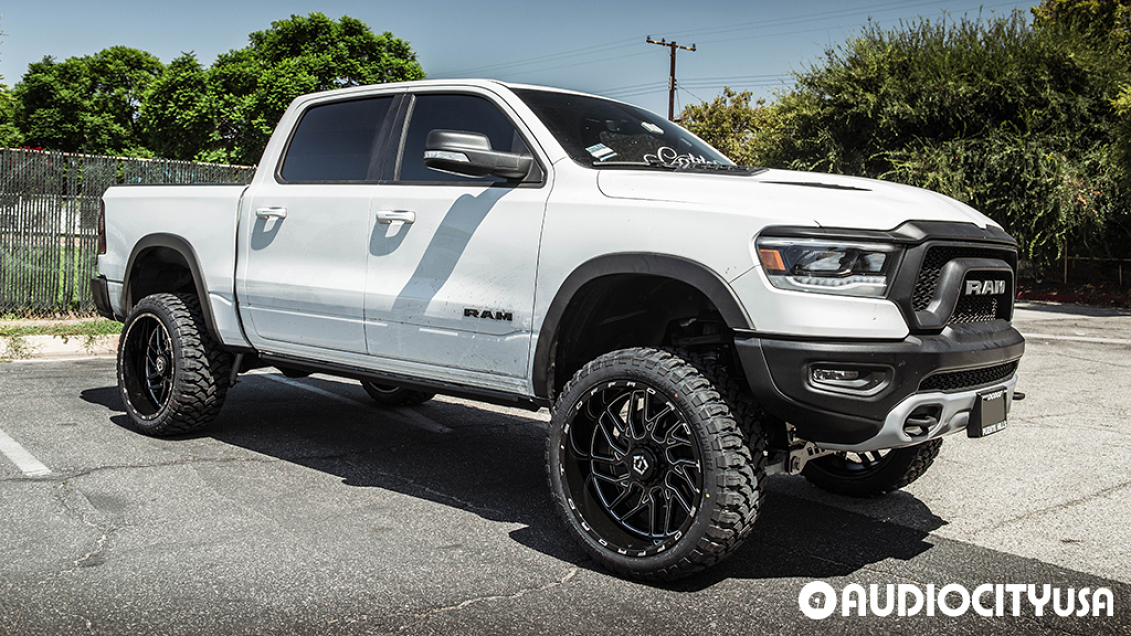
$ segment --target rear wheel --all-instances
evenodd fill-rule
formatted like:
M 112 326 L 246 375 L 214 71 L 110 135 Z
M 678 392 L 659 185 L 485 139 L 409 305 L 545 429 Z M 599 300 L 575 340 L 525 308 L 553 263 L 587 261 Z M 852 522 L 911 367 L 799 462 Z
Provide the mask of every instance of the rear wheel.
M 119 392 L 129 417 L 139 431 L 149 435 L 160 436 L 188 433 L 211 423 L 219 413 L 226 396 L 232 359 L 207 332 L 198 299 L 195 295 L 162 293 L 149 296 L 137 303 L 124 325 L 118 348 L 117 369 Z
M 856 497 L 870 497 L 884 494 L 907 486 L 926 472 L 937 456 L 943 439 L 935 439 L 915 446 L 861 453 L 840 452 L 815 459 L 807 463 L 802 473 L 811 483 L 825 490 L 838 494 Z
M 428 401 L 434 397 L 434 393 L 408 389 L 389 385 L 384 385 L 369 381 L 362 381 L 362 386 L 375 401 L 385 406 L 407 406 L 418 405 Z
M 575 539 L 601 564 L 614 572 L 640 579 L 674 580 L 708 567 L 733 552 L 745 538 L 759 511 L 765 457 L 752 457 L 746 440 L 725 402 L 705 375 L 693 364 L 670 352 L 636 347 L 603 355 L 580 370 L 564 389 L 553 410 L 547 452 L 549 482 L 556 507 Z

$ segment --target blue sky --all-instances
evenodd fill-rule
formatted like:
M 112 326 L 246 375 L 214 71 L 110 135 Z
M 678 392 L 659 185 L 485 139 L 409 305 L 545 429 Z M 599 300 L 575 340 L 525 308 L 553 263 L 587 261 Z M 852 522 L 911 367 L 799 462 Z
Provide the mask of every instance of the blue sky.
M 109 46 L 124 45 L 148 51 L 167 63 L 182 52 L 193 51 L 206 66 L 220 53 L 245 46 L 250 32 L 269 28 L 271 21 L 318 11 L 336 19 L 345 14 L 360 19 L 378 32 L 389 31 L 410 42 L 429 77 L 481 77 L 562 87 L 616 97 L 666 114 L 669 56 L 666 48 L 645 43 L 647 35 L 697 47 L 695 52 L 680 51 L 677 58 L 678 106 L 713 98 L 727 85 L 768 99 L 791 82 L 790 73 L 820 61 L 825 50 L 859 33 L 869 21 L 896 27 L 900 20 L 1002 14 L 1018 7 L 1027 11 L 1039 1 L 1009 2 L 990 0 L 808 0 L 789 2 L 722 0 L 652 0 L 644 2 L 578 0 L 550 2 L 527 0 L 398 0 L 322 0 L 198 0 L 194 2 L 21 0 L 0 3 L 0 74 L 7 85 L 15 85 L 30 63 L 49 55 L 58 59 L 91 54 Z

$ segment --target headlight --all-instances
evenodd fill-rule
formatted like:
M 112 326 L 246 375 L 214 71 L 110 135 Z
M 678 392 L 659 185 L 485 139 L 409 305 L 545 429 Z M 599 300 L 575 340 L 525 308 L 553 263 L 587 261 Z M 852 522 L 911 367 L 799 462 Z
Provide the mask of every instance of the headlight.
M 776 288 L 819 293 L 873 297 L 883 297 L 886 293 L 900 248 L 892 245 L 767 237 L 760 237 L 756 242 L 758 255 L 768 279 Z

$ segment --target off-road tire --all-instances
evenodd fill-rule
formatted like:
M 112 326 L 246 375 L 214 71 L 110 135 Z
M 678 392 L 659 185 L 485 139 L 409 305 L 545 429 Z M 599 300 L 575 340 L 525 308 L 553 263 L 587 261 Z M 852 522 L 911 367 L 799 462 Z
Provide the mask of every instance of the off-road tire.
M 380 404 L 387 406 L 412 406 L 421 404 L 430 400 L 436 395 L 433 393 L 380 384 L 369 381 L 362 381 L 362 385 L 371 398 Z
M 602 566 L 620 575 L 643 580 L 674 580 L 709 567 L 733 552 L 745 539 L 760 510 L 765 463 L 762 452 L 751 455 L 751 447 L 720 394 L 699 368 L 670 351 L 635 347 L 602 355 L 579 370 L 564 388 L 552 411 L 547 448 L 548 479 L 554 504 L 571 535 Z
M 802 473 L 812 484 L 831 493 L 861 498 L 879 496 L 905 487 L 923 475 L 937 457 L 943 440 L 936 439 L 913 446 L 861 454 L 841 452 L 818 458 L 807 463 Z
M 128 416 L 138 431 L 151 436 L 168 436 L 193 432 L 211 423 L 221 410 L 229 385 L 232 356 L 221 348 L 206 329 L 198 298 L 191 294 L 160 293 L 148 296 L 137 303 L 125 322 L 119 342 L 117 357 L 117 378 L 120 395 Z
M 726 363 L 724 357 L 705 355 L 682 349 L 669 349 L 672 353 L 694 365 L 712 384 L 730 410 L 731 415 L 739 426 L 751 455 L 764 472 L 767 459 L 767 435 L 763 426 L 767 419 L 764 411 L 741 376 L 736 375 Z M 756 489 L 757 498 L 756 509 L 760 510 L 765 500 L 766 491 L 763 486 Z M 747 533 L 753 528 L 752 523 L 744 529 Z

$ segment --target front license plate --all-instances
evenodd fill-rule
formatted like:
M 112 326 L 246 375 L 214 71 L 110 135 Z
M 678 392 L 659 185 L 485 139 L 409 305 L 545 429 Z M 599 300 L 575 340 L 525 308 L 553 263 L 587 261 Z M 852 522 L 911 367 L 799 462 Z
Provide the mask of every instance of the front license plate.
M 967 436 L 973 438 L 980 438 L 1005 429 L 1007 425 L 1006 396 L 1007 389 L 1001 388 L 978 394 L 967 429 Z

